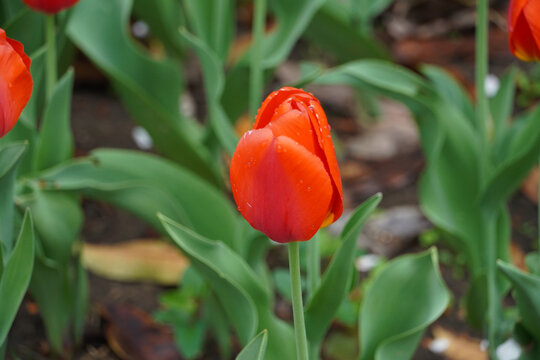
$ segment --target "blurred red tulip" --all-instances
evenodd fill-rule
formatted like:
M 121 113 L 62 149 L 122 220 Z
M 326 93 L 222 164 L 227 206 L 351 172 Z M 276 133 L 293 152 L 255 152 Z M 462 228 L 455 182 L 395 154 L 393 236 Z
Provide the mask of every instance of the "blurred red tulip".
M 518 58 L 525 61 L 540 61 L 540 0 L 511 0 L 508 11 L 508 24 L 510 48 L 513 54 Z
M 23 0 L 27 6 L 37 11 L 43 12 L 49 14 L 53 14 L 57 13 L 62 10 L 63 10 L 72 6 L 80 0 Z
M 326 116 L 319 102 L 314 96 L 299 89 L 287 87 L 274 92 L 267 97 L 259 110 L 252 130 L 245 133 L 240 140 L 231 161 L 230 176 L 232 191 L 239 210 L 247 221 L 256 229 L 264 233 L 272 240 L 283 243 L 309 240 L 322 227 L 330 224 L 342 215 L 343 207 L 342 183 Z
M 31 59 L 23 52 L 23 46 L 20 42 L 7 38 L 5 31 L 0 28 L 0 138 L 12 129 L 31 96 L 33 84 L 32 78 L 30 72 L 30 67 Z

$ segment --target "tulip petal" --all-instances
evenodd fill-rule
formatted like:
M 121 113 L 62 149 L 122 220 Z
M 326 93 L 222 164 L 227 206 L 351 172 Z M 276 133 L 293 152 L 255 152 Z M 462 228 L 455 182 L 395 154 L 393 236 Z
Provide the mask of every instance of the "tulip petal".
M 319 145 L 322 149 L 324 156 L 320 158 L 326 159 L 325 166 L 330 175 L 335 190 L 333 201 L 332 199 L 333 206 L 329 215 L 325 223 L 331 224 L 336 219 L 340 217 L 343 211 L 343 193 L 340 173 L 330 132 L 330 127 L 328 124 L 326 116 L 318 100 L 311 99 L 309 105 L 311 111 L 307 111 L 318 139 Z
M 49 14 L 55 14 L 62 10 L 72 6 L 80 0 L 23 0 L 27 6 L 37 11 L 43 12 Z
M 318 141 L 308 114 L 304 111 L 292 109 L 273 119 L 265 128 L 271 129 L 275 137 L 282 136 L 286 136 L 294 140 L 309 151 L 320 157 L 324 156 L 323 152 Z
M 31 95 L 32 89 L 32 79 L 29 70 L 30 59 L 22 52 L 22 45 L 15 41 L 7 38 L 4 30 L 0 29 L 0 69 L 3 69 L 0 73 L 0 137 L 6 134 L 14 126 Z
M 519 15 L 521 15 L 523 10 L 525 6 L 529 0 L 511 0 L 508 10 L 508 27 L 510 32 L 513 32 L 518 19 Z
M 284 87 L 279 90 L 273 92 L 269 95 L 267 97 L 259 109 L 257 115 L 256 120 L 253 126 L 253 129 L 257 129 L 264 128 L 272 119 L 275 113 L 276 109 L 284 102 L 294 94 L 300 94 L 304 93 L 302 90 L 290 87 Z
M 536 44 L 535 48 L 536 50 L 536 54 L 535 59 L 540 61 L 540 1 L 529 1 L 524 9 L 524 14 L 530 27 L 530 29 L 532 36 L 535 40 Z
M 290 138 L 283 136 L 274 137 L 270 129 L 262 129 L 249 131 L 241 138 L 233 157 L 230 170 L 233 193 L 240 212 L 253 227 L 261 231 L 274 241 L 281 242 L 300 241 L 309 240 L 317 231 L 327 216 L 331 203 L 333 190 L 331 180 L 321 160 Z

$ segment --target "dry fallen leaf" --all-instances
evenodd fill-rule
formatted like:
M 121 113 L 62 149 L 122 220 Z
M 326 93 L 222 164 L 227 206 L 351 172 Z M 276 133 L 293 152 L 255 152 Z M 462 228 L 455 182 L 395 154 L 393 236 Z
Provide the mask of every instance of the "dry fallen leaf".
M 113 245 L 90 244 L 84 243 L 82 253 L 82 260 L 85 268 L 105 278 L 122 281 L 146 281 L 164 285 L 177 285 L 189 264 L 189 260 L 174 246 L 162 240 L 139 239 Z
M 423 346 L 430 349 L 435 341 L 441 342 L 444 341 L 445 347 L 442 352 L 449 360 L 488 360 L 487 353 L 480 348 L 480 339 L 476 339 L 464 334 L 457 334 L 436 325 L 432 330 L 434 337 L 433 339 L 425 339 L 423 342 Z
M 523 181 L 521 189 L 528 199 L 534 203 L 538 203 L 538 188 L 539 174 L 538 167 L 535 167 L 529 174 L 525 180 Z
M 520 247 L 513 242 L 511 242 L 509 247 L 511 260 L 514 265 L 520 269 L 526 272 L 528 272 L 528 270 L 525 261 L 525 257 L 526 255 Z
M 108 320 L 105 330 L 105 336 L 109 345 L 116 355 L 123 359 L 138 360 L 152 359 L 155 360 L 178 360 L 182 359 L 175 345 L 173 335 L 169 329 L 162 325 L 155 323 L 151 316 L 140 309 L 128 304 L 122 304 L 101 309 L 102 316 Z

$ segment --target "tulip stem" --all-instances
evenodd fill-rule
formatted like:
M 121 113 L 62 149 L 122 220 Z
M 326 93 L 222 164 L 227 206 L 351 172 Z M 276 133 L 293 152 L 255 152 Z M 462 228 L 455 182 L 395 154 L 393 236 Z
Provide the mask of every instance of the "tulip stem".
M 249 110 L 251 118 L 255 116 L 262 97 L 263 87 L 264 70 L 262 65 L 263 51 L 263 39 L 266 16 L 266 0 L 254 0 L 254 16 L 252 30 L 252 38 L 250 70 L 249 103 Z
M 297 353 L 297 360 L 308 360 L 308 346 L 307 342 L 304 318 L 304 313 L 302 297 L 301 280 L 300 266 L 299 247 L 298 242 L 291 242 L 288 244 L 289 248 L 289 263 L 291 282 L 293 313 L 295 334 Z
M 307 257 L 307 265 L 308 287 L 308 294 L 310 300 L 312 298 L 319 285 L 320 281 L 320 241 L 319 232 L 317 232 L 313 238 L 308 242 L 306 243 Z M 311 360 L 317 360 L 319 352 L 319 344 L 313 343 L 309 343 L 309 354 Z
M 477 129 L 479 133 L 479 137 L 482 154 L 487 155 L 489 134 L 488 133 L 489 109 L 489 104 L 485 89 L 485 83 L 488 71 L 488 25 L 488 0 L 477 0 L 476 34 L 475 77 L 475 86 L 477 106 Z M 484 160 L 481 156 L 480 172 L 484 175 L 486 165 Z
M 487 76 L 489 63 L 488 50 L 488 37 L 489 23 L 488 18 L 489 4 L 488 0 L 477 0 L 476 36 L 475 77 L 477 109 L 477 127 L 481 153 L 479 167 L 481 183 L 483 184 L 486 180 L 487 169 L 489 162 L 489 129 L 488 122 L 490 121 L 489 104 L 485 89 L 485 81 Z M 485 259 L 484 267 L 485 266 L 487 285 L 487 310 L 486 323 L 488 335 L 490 360 L 498 360 L 496 350 L 498 343 L 498 334 L 500 307 L 500 299 L 497 288 L 496 275 L 497 244 L 496 231 L 496 220 L 493 214 L 488 214 L 485 223 L 484 243 Z
M 50 99 L 56 83 L 57 79 L 57 66 L 56 45 L 55 24 L 55 20 L 54 15 L 46 15 L 45 20 L 46 44 L 47 44 L 46 55 L 46 98 Z

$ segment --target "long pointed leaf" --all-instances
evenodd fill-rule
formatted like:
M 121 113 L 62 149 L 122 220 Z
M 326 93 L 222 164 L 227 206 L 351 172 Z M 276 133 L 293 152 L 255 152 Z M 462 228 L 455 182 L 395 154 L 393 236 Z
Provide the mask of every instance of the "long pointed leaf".
M 8 260 L 2 273 L 0 280 L 0 297 L 2 304 L 0 307 L 0 347 L 5 341 L 9 330 L 28 286 L 30 281 L 34 262 L 34 237 L 32 220 L 29 210 L 25 215 L 19 236 L 13 252 L 8 256 Z
M 354 267 L 354 254 L 358 236 L 365 222 L 378 205 L 382 198 L 382 194 L 376 194 L 359 206 L 354 213 L 344 229 L 342 236 L 342 242 L 340 246 L 323 276 L 321 283 L 312 297 L 306 308 L 305 319 L 307 335 L 308 339 L 315 344 L 321 341 L 329 327 L 350 285 L 352 274 Z
M 264 355 L 265 355 L 268 337 L 267 330 L 264 330 L 260 333 L 247 344 L 238 355 L 235 360 L 264 360 Z

